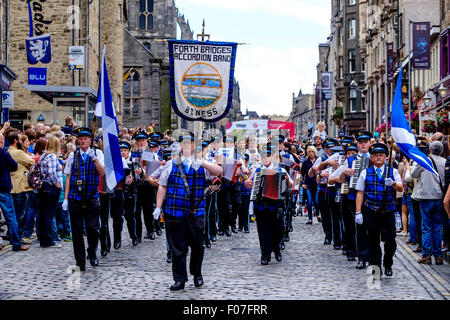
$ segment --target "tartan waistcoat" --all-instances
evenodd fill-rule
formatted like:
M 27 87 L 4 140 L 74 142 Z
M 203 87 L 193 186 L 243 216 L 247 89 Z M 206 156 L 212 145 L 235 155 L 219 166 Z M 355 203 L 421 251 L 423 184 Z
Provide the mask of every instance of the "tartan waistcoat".
M 80 151 L 76 150 L 74 154 L 74 159 L 71 170 L 70 188 L 69 195 L 69 199 L 82 200 L 86 194 L 86 199 L 91 199 L 99 197 L 98 191 L 99 179 L 99 175 L 97 171 L 93 162 L 89 156 L 86 157 L 86 162 L 84 162 Z M 80 172 L 80 177 L 83 182 L 80 190 L 77 184 L 78 176 L 78 172 Z
M 322 183 L 322 178 L 320 182 L 318 185 L 318 189 L 319 193 L 320 191 L 325 192 L 326 190 L 327 184 Z M 326 154 L 323 156 L 321 156 L 321 158 L 322 162 L 327 161 L 328 157 Z
M 205 173 L 205 169 L 201 167 L 196 171 L 191 166 L 189 171 L 186 176 L 190 191 L 193 195 L 193 203 L 191 203 L 189 196 L 184 185 L 181 173 L 176 163 L 176 160 L 172 160 L 172 170 L 168 179 L 166 196 L 164 204 L 164 213 L 177 217 L 188 216 L 190 213 L 190 209 L 198 203 L 203 194 L 207 184 Z M 205 214 L 205 209 L 206 203 L 204 197 L 195 211 L 195 216 L 201 216 Z
M 365 184 L 364 197 L 365 203 L 370 209 L 375 210 L 382 207 L 382 203 L 383 201 L 385 184 L 384 183 L 384 174 L 380 180 L 377 174 L 374 166 L 371 166 L 366 169 L 366 179 Z M 396 191 L 391 187 L 386 187 L 386 202 L 385 209 L 388 211 L 394 211 L 395 207 Z M 394 181 L 393 173 L 393 169 L 391 168 L 389 173 L 389 177 Z

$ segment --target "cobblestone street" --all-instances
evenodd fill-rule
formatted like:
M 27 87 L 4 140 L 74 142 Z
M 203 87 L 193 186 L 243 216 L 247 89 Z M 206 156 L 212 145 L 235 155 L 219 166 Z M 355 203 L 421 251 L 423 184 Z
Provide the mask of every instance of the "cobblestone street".
M 446 262 L 441 266 L 423 266 L 416 263 L 417 256 L 405 243 L 406 237 L 397 237 L 398 247 L 393 265 L 394 276 L 390 278 L 383 277 L 379 288 L 368 288 L 368 278 L 367 269 L 360 271 L 355 268 L 356 262 L 348 262 L 340 251 L 334 250 L 332 246 L 324 246 L 322 226 L 314 220 L 314 225 L 305 225 L 306 217 L 294 217 L 294 229 L 283 253 L 283 260 L 280 264 L 274 259 L 266 266 L 261 265 L 256 225 L 252 223 L 250 235 L 240 232 L 229 237 L 222 236 L 206 250 L 203 266 L 204 287 L 195 288 L 191 276 L 184 291 L 171 292 L 168 287 L 173 283 L 170 264 L 166 263 L 166 244 L 164 234 L 153 241 L 145 239 L 137 247 L 133 247 L 125 230 L 120 250 L 111 249 L 111 253 L 103 259 L 98 251 L 100 265 L 95 268 L 87 263 L 86 272 L 72 274 L 71 268 L 74 264 L 72 243 L 62 243 L 62 249 L 41 249 L 35 239 L 29 252 L 12 252 L 9 246 L 0 251 L 2 270 L 0 281 L 0 299 L 191 299 L 276 299 L 288 300 L 295 299 L 316 300 L 320 299 L 385 300 L 435 299 L 441 300 L 450 298 L 449 266 Z

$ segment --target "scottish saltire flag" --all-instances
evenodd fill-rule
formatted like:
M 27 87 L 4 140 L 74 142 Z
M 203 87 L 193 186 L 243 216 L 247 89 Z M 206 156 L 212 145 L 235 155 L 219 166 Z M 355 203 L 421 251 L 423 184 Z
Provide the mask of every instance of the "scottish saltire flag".
M 103 52 L 102 72 L 101 73 L 98 93 L 98 97 L 94 116 L 101 117 L 102 121 L 103 135 L 103 149 L 105 165 L 105 178 L 108 189 L 112 190 L 124 176 L 124 172 L 118 137 L 118 133 L 119 131 L 113 103 L 112 95 L 109 82 L 105 60 L 106 50 L 106 45 Z
M 416 141 L 413 133 L 412 133 L 407 121 L 403 108 L 401 90 L 402 70 L 400 70 L 399 76 L 396 87 L 393 103 L 391 122 L 391 133 L 394 140 L 401 150 L 414 161 L 431 172 L 437 175 L 437 174 L 430 159 L 416 147 Z

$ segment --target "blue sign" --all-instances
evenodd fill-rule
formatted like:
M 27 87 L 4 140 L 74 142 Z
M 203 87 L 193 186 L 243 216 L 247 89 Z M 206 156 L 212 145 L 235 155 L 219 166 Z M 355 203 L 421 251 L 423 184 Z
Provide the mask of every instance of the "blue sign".
M 33 65 L 39 62 L 44 63 L 42 64 L 47 64 L 51 62 L 51 42 L 50 35 L 43 35 L 36 37 L 31 37 L 26 39 L 26 43 L 28 63 Z
M 47 68 L 28 68 L 28 84 L 31 85 L 47 85 Z

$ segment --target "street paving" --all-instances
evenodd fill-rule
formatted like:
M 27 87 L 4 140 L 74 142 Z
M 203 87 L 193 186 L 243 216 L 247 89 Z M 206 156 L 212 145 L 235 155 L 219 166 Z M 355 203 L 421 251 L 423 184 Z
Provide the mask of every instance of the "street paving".
M 172 293 L 168 288 L 173 282 L 170 264 L 166 263 L 166 242 L 164 234 L 154 240 L 145 239 L 137 246 L 133 248 L 124 224 L 122 247 L 116 251 L 113 247 L 107 257 L 101 257 L 98 249 L 99 267 L 91 267 L 87 260 L 85 272 L 71 272 L 75 265 L 72 243 L 62 243 L 62 248 L 40 248 L 35 239 L 30 250 L 26 252 L 12 252 L 9 247 L 0 252 L 2 271 L 0 278 L 0 299 L 69 299 L 74 300 L 109 299 L 178 299 L 215 300 L 219 299 L 250 300 L 270 299 L 279 300 L 393 300 L 444 300 L 450 297 L 450 286 L 448 280 L 449 265 L 445 262 L 443 266 L 422 266 L 415 261 L 418 257 L 405 243 L 407 237 L 397 237 L 398 248 L 394 258 L 393 277 L 389 278 L 383 276 L 379 286 L 371 281 L 366 270 L 355 269 L 356 262 L 348 262 L 342 252 L 324 244 L 322 225 L 315 220 L 313 225 L 306 225 L 307 217 L 298 216 L 293 218 L 294 229 L 283 253 L 283 262 L 276 262 L 275 258 L 266 266 L 261 265 L 258 237 L 255 223 L 251 223 L 251 232 L 247 234 L 240 232 L 229 237 L 220 236 L 210 249 L 206 248 L 202 271 L 205 285 L 195 289 L 191 275 L 184 290 Z

